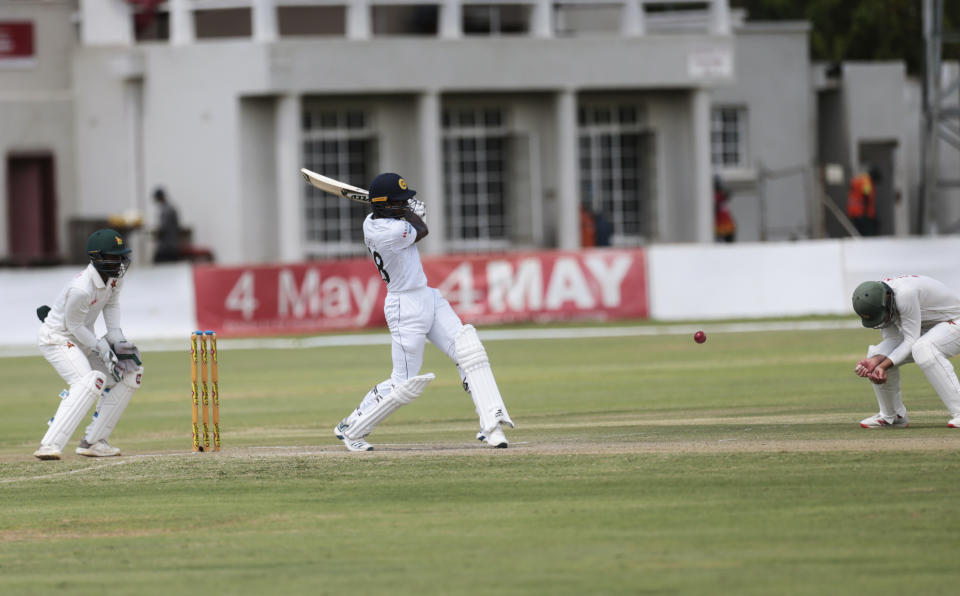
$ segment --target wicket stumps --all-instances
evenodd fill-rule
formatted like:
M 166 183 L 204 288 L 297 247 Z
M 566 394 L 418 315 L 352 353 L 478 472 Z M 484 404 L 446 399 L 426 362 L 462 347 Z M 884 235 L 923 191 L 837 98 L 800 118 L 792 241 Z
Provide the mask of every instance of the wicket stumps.
M 196 331 L 192 333 L 190 339 L 192 401 L 192 416 L 193 452 L 211 451 L 209 431 L 211 396 L 213 403 L 213 451 L 219 451 L 221 446 L 219 420 L 218 357 L 216 335 L 214 331 Z M 200 412 L 202 406 L 203 441 L 201 446 L 200 433 Z M 212 384 L 212 391 L 208 386 L 208 376 Z

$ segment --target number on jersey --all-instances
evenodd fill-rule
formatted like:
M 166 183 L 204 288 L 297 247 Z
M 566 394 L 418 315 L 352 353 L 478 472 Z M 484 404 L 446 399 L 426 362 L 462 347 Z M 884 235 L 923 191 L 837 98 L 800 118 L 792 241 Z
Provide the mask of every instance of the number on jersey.
M 383 259 L 381 255 L 377 252 L 371 249 L 370 250 L 371 254 L 379 272 L 381 277 L 385 283 L 389 283 L 390 279 L 388 272 L 384 269 L 383 264 Z

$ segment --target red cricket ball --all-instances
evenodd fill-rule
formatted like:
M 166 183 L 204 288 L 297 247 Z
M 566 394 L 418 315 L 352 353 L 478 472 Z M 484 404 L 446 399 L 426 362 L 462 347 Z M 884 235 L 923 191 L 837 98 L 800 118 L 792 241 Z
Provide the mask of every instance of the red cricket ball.
M 694 335 L 694 340 L 698 343 L 703 344 L 706 340 L 706 334 L 701 330 L 702 331 L 697 331 Z

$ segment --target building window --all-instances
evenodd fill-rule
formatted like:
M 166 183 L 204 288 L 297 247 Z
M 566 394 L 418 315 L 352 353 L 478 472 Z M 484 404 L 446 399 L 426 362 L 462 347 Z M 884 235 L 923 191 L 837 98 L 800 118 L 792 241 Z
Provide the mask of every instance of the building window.
M 464 35 L 488 35 L 523 34 L 529 32 L 530 7 L 525 5 L 499 4 L 464 4 L 462 10 L 462 21 Z
M 427 36 L 436 36 L 439 29 L 439 5 L 400 5 L 391 5 L 374 5 L 370 7 L 372 32 L 374 36 L 404 35 Z
M 245 7 L 236 8 L 206 9 L 193 11 L 195 33 L 196 39 L 241 38 L 250 38 L 252 34 L 252 9 Z
M 711 161 L 715 169 L 731 169 L 747 167 L 747 133 L 746 129 L 747 119 L 746 108 L 738 107 L 723 106 L 713 108 L 711 114 Z
M 278 34 L 282 37 L 303 36 L 344 36 L 346 32 L 346 6 L 276 6 Z
M 444 185 L 447 239 L 451 250 L 491 250 L 507 247 L 509 240 L 509 222 L 507 210 L 507 153 L 509 142 L 502 110 L 494 108 L 444 109 L 442 115 L 444 168 Z
M 610 244 L 633 245 L 652 240 L 656 237 L 654 174 L 655 147 L 653 134 L 646 130 L 642 109 L 634 105 L 587 105 L 580 106 L 578 111 L 580 179 L 580 199 L 608 229 L 608 234 L 602 233 L 598 224 L 597 243 L 604 244 L 603 237 L 609 235 Z
M 332 107 L 327 103 L 304 100 L 302 112 L 303 158 L 304 167 L 327 176 L 364 188 L 369 184 L 375 164 L 376 139 L 371 124 L 369 113 L 362 109 Z M 362 223 L 369 210 L 364 204 L 334 196 L 304 184 L 305 190 L 303 216 L 306 251 L 309 256 L 330 256 L 362 253 L 364 249 L 362 230 Z
M 137 5 L 133 7 L 134 34 L 136 42 L 161 41 L 165 41 L 169 40 L 170 27 L 169 22 L 169 12 L 159 10 L 157 6 L 146 7 L 142 5 Z
M 619 36 L 622 28 L 623 16 L 623 9 L 618 2 L 557 2 L 552 4 L 556 36 L 605 35 Z M 642 2 L 640 10 L 644 10 Z

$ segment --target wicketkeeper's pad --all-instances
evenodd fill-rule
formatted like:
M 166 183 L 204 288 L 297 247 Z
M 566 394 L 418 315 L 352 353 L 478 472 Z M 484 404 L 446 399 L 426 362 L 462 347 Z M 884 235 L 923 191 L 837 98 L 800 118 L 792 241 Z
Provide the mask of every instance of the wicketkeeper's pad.
M 73 384 L 62 400 L 42 440 L 42 444 L 56 446 L 58 450 L 62 451 L 83 417 L 103 391 L 106 381 L 104 373 L 97 371 L 90 371 L 79 381 Z
M 143 367 L 138 367 L 125 373 L 121 381 L 117 383 L 112 387 L 104 390 L 99 399 L 93 420 L 85 432 L 85 438 L 91 444 L 109 437 L 130 401 L 134 392 L 140 388 L 142 381 Z

